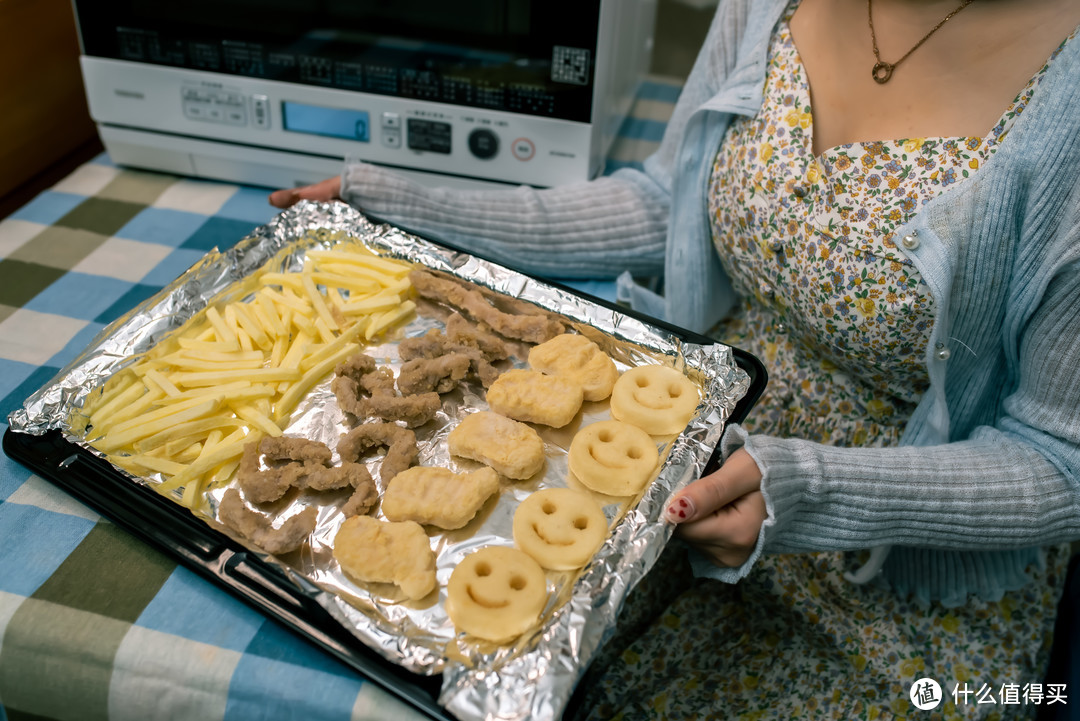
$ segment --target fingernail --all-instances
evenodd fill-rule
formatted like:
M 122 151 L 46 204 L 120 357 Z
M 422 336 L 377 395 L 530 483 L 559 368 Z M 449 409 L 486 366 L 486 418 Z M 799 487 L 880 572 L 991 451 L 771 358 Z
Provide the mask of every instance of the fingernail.
M 685 496 L 681 496 L 669 502 L 664 511 L 665 518 L 669 521 L 677 524 L 685 521 L 693 515 L 695 508 L 692 500 Z

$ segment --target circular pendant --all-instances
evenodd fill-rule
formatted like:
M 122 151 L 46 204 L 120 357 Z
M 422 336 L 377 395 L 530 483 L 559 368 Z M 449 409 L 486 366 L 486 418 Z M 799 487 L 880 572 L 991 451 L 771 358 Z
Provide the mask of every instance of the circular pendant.
M 879 84 L 884 84 L 890 79 L 895 65 L 880 61 L 873 66 L 872 75 L 874 80 Z

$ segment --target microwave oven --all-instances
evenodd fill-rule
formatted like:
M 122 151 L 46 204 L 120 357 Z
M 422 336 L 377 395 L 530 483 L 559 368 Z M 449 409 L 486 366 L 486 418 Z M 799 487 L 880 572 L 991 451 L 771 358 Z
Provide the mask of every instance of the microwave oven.
M 180 3 L 151 0 L 73 0 L 81 45 L 81 67 L 90 110 L 106 150 L 116 164 L 272 187 L 291 187 L 339 174 L 343 159 L 355 159 L 391 167 L 423 183 L 464 187 L 517 184 L 545 187 L 592 178 L 601 173 L 606 155 L 650 61 L 657 0 L 196 0 Z

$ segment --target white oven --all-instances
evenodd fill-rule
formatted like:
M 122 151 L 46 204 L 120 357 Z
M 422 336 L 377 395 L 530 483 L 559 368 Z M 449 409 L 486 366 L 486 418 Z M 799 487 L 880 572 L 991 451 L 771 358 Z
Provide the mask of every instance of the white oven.
M 109 155 L 119 164 L 273 187 L 312 182 L 338 173 L 345 157 L 393 167 L 427 184 L 478 186 L 501 183 L 549 186 L 596 177 L 651 57 L 656 0 L 198 0 L 183 3 L 148 0 L 74 0 L 82 47 L 82 69 L 91 113 Z

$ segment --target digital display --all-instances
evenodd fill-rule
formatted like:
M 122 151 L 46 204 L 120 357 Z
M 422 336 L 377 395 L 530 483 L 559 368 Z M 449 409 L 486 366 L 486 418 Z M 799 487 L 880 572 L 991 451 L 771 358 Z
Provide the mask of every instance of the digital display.
M 282 107 L 283 127 L 289 131 L 366 142 L 370 142 L 370 118 L 368 112 L 348 109 L 332 108 L 303 104 L 284 100 Z

